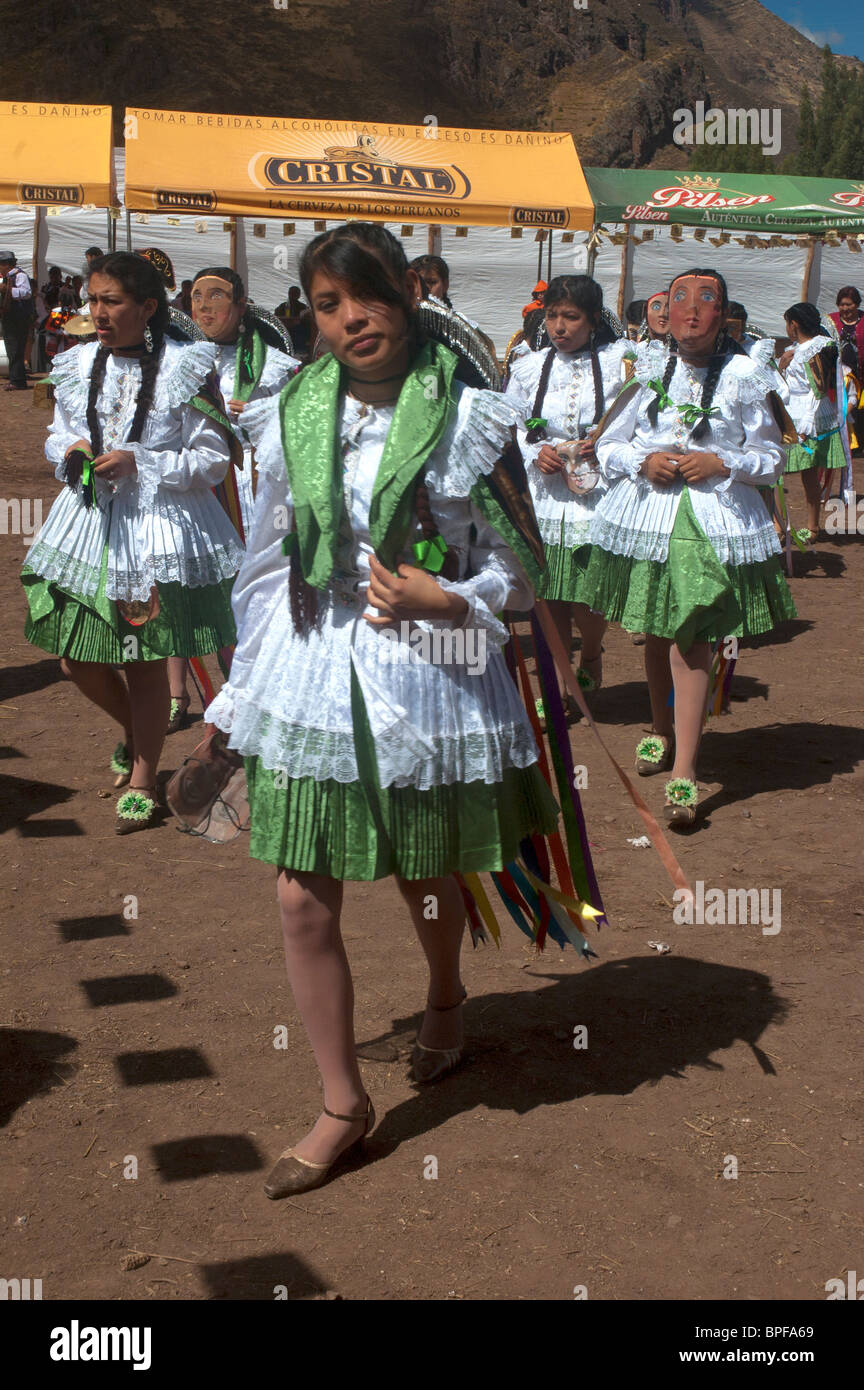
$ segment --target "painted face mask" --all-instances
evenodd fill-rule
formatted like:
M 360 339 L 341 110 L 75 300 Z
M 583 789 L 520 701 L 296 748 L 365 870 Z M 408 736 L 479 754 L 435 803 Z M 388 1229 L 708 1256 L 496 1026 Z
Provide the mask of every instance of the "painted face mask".
M 646 319 L 652 336 L 661 337 L 665 335 L 669 326 L 668 308 L 669 298 L 667 291 L 650 296 L 646 304 Z
M 669 322 L 671 333 L 677 342 L 709 350 L 720 332 L 724 314 L 721 289 L 717 281 L 711 276 L 685 276 L 674 281 L 669 291 Z
M 233 285 L 217 276 L 203 276 L 194 283 L 191 293 L 192 317 L 209 339 L 219 341 L 232 338 L 236 332 L 242 313 L 241 305 L 234 300 Z

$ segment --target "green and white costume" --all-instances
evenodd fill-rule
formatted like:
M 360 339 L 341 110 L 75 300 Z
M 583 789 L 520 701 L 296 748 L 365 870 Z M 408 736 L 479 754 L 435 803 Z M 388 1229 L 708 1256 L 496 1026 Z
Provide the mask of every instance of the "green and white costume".
M 242 422 L 255 448 L 259 479 L 252 533 L 233 595 L 239 638 L 229 679 L 205 714 L 228 734 L 230 746 L 245 756 L 251 808 L 251 854 L 269 863 L 344 879 L 375 879 L 394 873 L 412 879 L 502 868 L 532 829 L 546 834 L 556 825 L 557 809 L 539 770 L 535 739 L 501 651 L 509 633 L 496 615 L 505 607 L 530 608 L 534 599 L 527 571 L 539 572 L 522 537 L 495 499 L 492 477 L 516 416 L 500 394 L 464 387 L 453 379 L 457 358 L 445 347 L 427 344 L 420 352 L 395 407 L 368 407 L 343 394 L 340 364 L 330 355 L 308 367 L 276 397 L 251 404 Z M 461 632 L 449 622 L 397 624 L 386 634 L 363 620 L 371 554 L 394 569 L 400 557 L 417 564 L 414 489 L 425 480 L 433 521 L 459 562 L 459 579 L 440 583 L 465 597 L 470 607 Z M 304 637 L 291 623 L 288 550 L 316 592 L 320 625 Z
M 815 467 L 830 469 L 845 468 L 847 462 L 841 438 L 837 407 L 828 394 L 818 358 L 822 350 L 833 345 L 833 340 L 824 335 L 818 335 L 808 341 L 796 344 L 785 374 L 789 395 L 787 407 L 800 437 L 800 442 L 789 447 L 785 468 L 786 473 L 800 472 Z
M 505 394 L 521 413 L 519 439 L 537 519 L 546 554 L 546 571 L 537 596 L 545 599 L 586 602 L 580 587 L 589 555 L 588 544 L 592 518 L 607 485 L 602 478 L 591 491 L 576 495 L 567 485 L 564 473 L 544 474 L 535 463 L 544 444 L 584 438 L 595 422 L 596 406 L 591 352 L 587 349 L 567 354 L 552 347 L 522 355 L 513 365 Z M 632 344 L 625 338 L 597 348 L 603 390 L 602 414 L 610 407 L 624 383 L 624 357 L 632 353 Z M 532 415 L 544 363 L 551 352 L 554 357 L 540 413 L 546 421 L 546 440 L 528 444 L 525 420 Z
M 238 444 L 209 386 L 216 350 L 208 342 L 185 346 L 168 339 L 162 346 L 153 402 L 138 442 L 127 444 L 142 375 L 138 360 L 109 355 L 96 407 L 101 426 L 103 452 L 125 448 L 135 455 L 137 473 L 112 485 L 94 475 L 94 506 L 86 507 L 82 485 L 63 487 L 25 560 L 22 578 L 30 610 L 25 632 L 29 641 L 48 652 L 82 661 L 108 663 L 206 654 L 235 640 L 229 593 L 244 551 L 240 539 L 211 489 L 223 480 Z M 55 358 L 51 379 L 55 385 L 56 406 L 45 452 L 62 482 L 66 452 L 77 440 L 88 440 L 87 406 L 90 378 L 97 349 L 96 343 L 77 346 Z M 156 586 L 160 613 L 141 625 L 130 626 L 118 612 L 117 602 L 147 602 Z
M 771 487 L 782 471 L 785 452 L 769 398 L 773 383 L 761 367 L 746 355 L 727 355 L 713 396 L 710 433 L 694 446 L 689 438 L 698 421 L 706 368 L 694 369 L 678 359 L 665 398 L 661 388 L 669 350 L 657 341 L 638 348 L 633 383 L 626 389 L 597 443 L 596 454 L 609 484 L 595 511 L 590 537 L 592 550 L 584 582 L 590 606 L 629 630 L 671 639 L 684 651 L 695 641 L 717 642 L 727 635 L 750 635 L 767 631 L 796 612 L 780 566 L 780 546 L 759 487 Z M 716 452 L 730 470 L 729 477 L 715 476 L 690 486 L 680 476 L 668 487 L 657 487 L 639 470 L 649 453 L 673 448 Z M 649 405 L 660 397 L 656 426 L 648 418 Z

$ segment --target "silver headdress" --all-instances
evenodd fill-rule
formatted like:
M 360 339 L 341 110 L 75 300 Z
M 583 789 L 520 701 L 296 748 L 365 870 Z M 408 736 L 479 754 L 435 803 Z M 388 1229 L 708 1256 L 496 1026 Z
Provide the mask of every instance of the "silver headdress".
M 269 311 L 263 309 L 250 300 L 247 305 L 248 312 L 261 323 L 268 325 L 273 329 L 280 339 L 284 350 L 289 355 L 294 356 L 294 347 L 288 330 L 279 318 Z
M 189 342 L 206 341 L 206 336 L 190 316 L 180 309 L 169 305 L 169 313 L 170 323 L 168 331 L 169 335 L 176 340 Z
M 488 346 L 469 322 L 434 296 L 430 296 L 418 305 L 418 314 L 421 328 L 425 336 L 443 344 L 455 352 L 462 359 L 462 369 L 459 374 L 466 384 L 499 392 L 501 385 L 501 375 L 500 368 Z

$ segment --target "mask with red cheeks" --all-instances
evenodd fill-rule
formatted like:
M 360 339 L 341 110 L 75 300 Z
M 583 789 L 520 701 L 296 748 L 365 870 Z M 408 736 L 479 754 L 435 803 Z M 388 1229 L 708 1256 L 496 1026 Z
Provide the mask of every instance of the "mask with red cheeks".
M 669 326 L 673 337 L 680 346 L 696 355 L 710 355 L 722 327 L 725 311 L 720 284 L 711 276 L 685 276 L 673 281 L 669 294 Z

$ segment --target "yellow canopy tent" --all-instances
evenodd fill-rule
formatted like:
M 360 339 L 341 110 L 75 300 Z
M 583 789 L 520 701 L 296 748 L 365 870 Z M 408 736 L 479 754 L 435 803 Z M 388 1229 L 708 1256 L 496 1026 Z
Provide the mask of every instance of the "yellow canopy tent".
M 107 207 L 115 203 L 112 142 L 112 112 L 110 106 L 85 106 L 39 102 L 0 102 L 0 203 L 36 206 L 82 206 L 88 204 Z
M 458 129 L 427 125 L 370 123 L 290 118 L 251 117 L 129 108 L 126 113 L 126 207 L 136 211 L 214 212 L 232 216 L 246 215 L 332 219 L 360 218 L 377 221 L 475 226 L 490 225 L 588 231 L 593 224 L 593 204 L 570 134 Z

